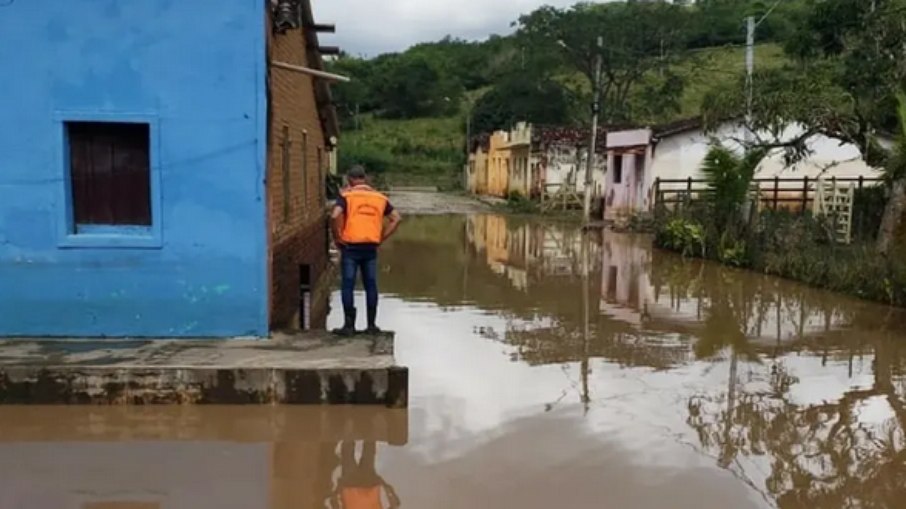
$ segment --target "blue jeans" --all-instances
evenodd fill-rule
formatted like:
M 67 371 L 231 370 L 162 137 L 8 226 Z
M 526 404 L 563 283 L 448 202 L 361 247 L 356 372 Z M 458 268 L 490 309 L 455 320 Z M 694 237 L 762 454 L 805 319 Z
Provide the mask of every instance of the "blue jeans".
M 377 270 L 377 249 L 347 247 L 342 250 L 341 265 L 342 291 L 341 291 L 344 313 L 347 317 L 352 315 L 354 307 L 354 292 L 358 270 L 361 269 L 364 288 L 366 293 L 366 302 L 369 318 L 373 317 L 378 305 Z

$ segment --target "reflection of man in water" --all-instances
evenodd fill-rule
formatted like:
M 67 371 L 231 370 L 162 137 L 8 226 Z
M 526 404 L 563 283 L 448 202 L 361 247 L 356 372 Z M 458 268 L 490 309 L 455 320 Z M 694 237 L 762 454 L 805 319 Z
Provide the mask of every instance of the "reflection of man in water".
M 392 509 L 400 507 L 400 501 L 394 489 L 384 479 L 377 475 L 375 468 L 376 452 L 376 444 L 372 441 L 365 441 L 362 450 L 361 459 L 356 463 L 356 443 L 352 441 L 342 442 L 341 451 L 341 465 L 342 471 L 330 504 L 332 508 L 353 509 Z M 382 489 L 386 494 L 388 505 L 384 505 L 381 495 Z

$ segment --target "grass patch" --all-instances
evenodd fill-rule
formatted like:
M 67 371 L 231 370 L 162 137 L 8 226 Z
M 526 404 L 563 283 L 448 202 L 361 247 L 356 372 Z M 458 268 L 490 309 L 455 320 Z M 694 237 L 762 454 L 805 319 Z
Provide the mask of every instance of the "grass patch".
M 400 120 L 369 118 L 362 118 L 361 129 L 344 132 L 340 153 L 340 171 L 354 164 L 363 164 L 377 177 L 387 185 L 431 185 L 447 190 L 461 187 L 461 169 L 465 159 L 465 138 L 461 120 L 457 117 L 431 118 Z
M 677 67 L 678 74 L 686 79 L 686 83 L 681 102 L 681 110 L 677 118 L 686 118 L 699 115 L 705 95 L 716 85 L 739 79 L 745 72 L 745 48 L 731 47 L 727 48 L 711 48 L 693 53 L 691 57 Z M 759 70 L 781 67 L 788 61 L 782 47 L 776 44 L 762 44 L 755 47 L 755 65 Z

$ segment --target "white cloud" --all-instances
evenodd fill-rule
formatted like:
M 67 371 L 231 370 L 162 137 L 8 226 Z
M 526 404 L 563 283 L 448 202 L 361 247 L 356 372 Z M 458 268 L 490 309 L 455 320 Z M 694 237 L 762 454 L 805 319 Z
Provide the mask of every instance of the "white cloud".
M 527 13 L 545 4 L 563 7 L 574 4 L 578 0 L 313 0 L 315 17 L 318 22 L 337 24 L 337 34 L 324 36 L 325 44 L 339 45 L 342 49 L 352 54 L 362 54 L 370 56 L 389 51 L 400 51 L 416 43 L 437 40 L 447 35 L 468 39 L 482 39 L 494 33 L 503 34 L 511 32 L 510 23 L 516 20 L 520 14 Z

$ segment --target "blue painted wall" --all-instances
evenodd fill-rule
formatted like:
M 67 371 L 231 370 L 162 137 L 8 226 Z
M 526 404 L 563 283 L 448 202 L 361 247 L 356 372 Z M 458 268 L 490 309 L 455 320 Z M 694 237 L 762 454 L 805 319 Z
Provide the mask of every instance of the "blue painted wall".
M 266 130 L 264 0 L 5 0 L 0 2 L 0 323 L 0 336 L 210 336 L 265 335 L 267 331 L 267 240 L 264 189 Z M 75 238 L 68 224 L 63 120 L 103 120 L 148 121 L 152 126 L 152 181 L 155 188 L 155 229 L 138 238 L 130 234 Z

